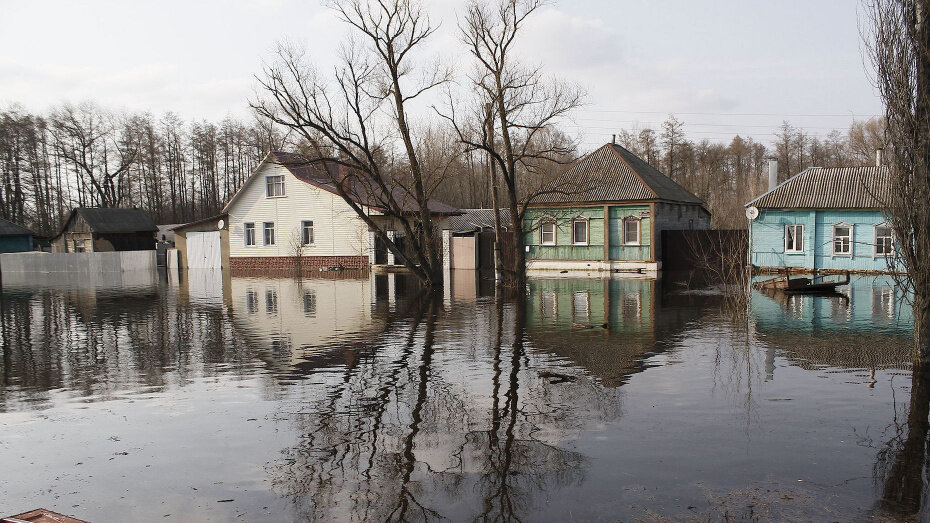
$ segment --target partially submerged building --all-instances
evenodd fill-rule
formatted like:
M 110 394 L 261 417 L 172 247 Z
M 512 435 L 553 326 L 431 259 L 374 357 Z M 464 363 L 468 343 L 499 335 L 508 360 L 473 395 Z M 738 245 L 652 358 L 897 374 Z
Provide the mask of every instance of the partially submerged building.
M 5 219 L 0 218 L 0 253 L 26 252 L 34 250 L 35 246 L 35 236 L 34 232 L 27 228 Z
M 53 238 L 51 243 L 53 252 L 63 253 L 155 250 L 155 245 L 157 227 L 146 211 L 134 208 L 75 208 L 68 217 L 58 235 Z
M 393 264 L 393 257 L 352 207 L 339 195 L 340 189 L 393 239 L 404 234 L 397 223 L 384 213 L 384 193 L 373 183 L 367 183 L 359 173 L 350 173 L 333 161 L 313 160 L 296 153 L 271 152 L 222 210 L 228 217 L 229 267 L 235 269 L 291 268 L 299 256 L 302 266 L 312 268 L 342 267 L 347 268 L 368 268 L 371 264 Z M 447 228 L 446 219 L 461 212 L 456 208 L 435 200 L 429 200 L 428 205 L 436 228 Z M 402 212 L 414 215 L 419 211 L 416 201 L 400 187 L 389 188 L 393 199 L 401 204 Z M 404 241 L 397 240 L 402 248 Z
M 827 168 L 813 167 L 793 176 L 747 204 L 747 216 L 751 218 L 750 233 L 752 264 L 765 270 L 792 270 L 796 272 L 822 272 L 841 271 L 864 272 L 887 272 L 894 269 L 894 236 L 892 226 L 887 222 L 882 202 L 889 198 L 890 174 L 885 166 Z
M 610 142 L 577 161 L 555 180 L 544 187 L 544 193 L 527 208 L 524 224 L 528 269 L 608 271 L 625 270 L 656 271 L 662 268 L 661 236 L 662 230 L 709 229 L 711 217 L 700 199 L 622 146 Z

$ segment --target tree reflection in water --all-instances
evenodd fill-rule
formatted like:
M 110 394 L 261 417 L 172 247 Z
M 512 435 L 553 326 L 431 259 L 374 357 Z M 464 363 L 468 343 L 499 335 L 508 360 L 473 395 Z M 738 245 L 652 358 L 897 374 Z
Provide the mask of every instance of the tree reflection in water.
M 495 322 L 479 322 L 483 329 L 492 329 L 489 358 L 475 358 L 475 366 L 486 360 L 491 367 L 483 371 L 454 365 L 442 357 L 449 345 L 439 338 L 457 315 L 441 309 L 438 297 L 422 294 L 410 299 L 402 320 L 390 321 L 370 355 L 343 370 L 337 382 L 328 383 L 325 395 L 298 405 L 299 412 L 283 414 L 298 425 L 304 436 L 299 444 L 284 451 L 284 458 L 267 466 L 275 489 L 291 502 L 301 517 L 311 519 L 401 520 L 455 518 L 505 521 L 520 520 L 533 509 L 533 495 L 582 482 L 586 461 L 581 455 L 557 444 L 584 423 L 578 418 L 611 403 L 593 382 L 585 379 L 553 386 L 529 371 L 530 360 L 524 349 L 525 300 L 499 301 L 494 304 Z M 559 387 L 557 394 L 571 395 L 571 400 L 555 401 L 546 387 Z M 589 404 L 589 409 L 576 409 L 579 404 Z
M 915 365 L 912 373 L 909 409 L 906 426 L 897 426 L 897 433 L 879 453 L 875 469 L 875 477 L 879 479 L 884 478 L 881 502 L 881 508 L 888 512 L 900 515 L 914 516 L 921 513 L 926 487 L 928 466 L 927 455 L 928 435 L 930 431 L 930 367 Z

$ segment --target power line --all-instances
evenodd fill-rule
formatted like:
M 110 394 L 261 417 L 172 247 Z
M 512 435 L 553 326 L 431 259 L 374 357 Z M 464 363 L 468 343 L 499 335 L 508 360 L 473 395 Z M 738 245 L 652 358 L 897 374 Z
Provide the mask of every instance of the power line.
M 578 109 L 574 112 L 614 113 L 639 114 L 661 114 L 677 116 L 678 115 L 698 115 L 721 116 L 755 116 L 800 117 L 847 117 L 851 118 L 864 117 L 880 117 L 884 114 L 868 113 L 858 113 L 830 114 L 824 113 L 820 114 L 812 113 L 737 113 L 711 112 L 686 112 L 664 111 L 637 111 L 621 110 L 599 109 Z

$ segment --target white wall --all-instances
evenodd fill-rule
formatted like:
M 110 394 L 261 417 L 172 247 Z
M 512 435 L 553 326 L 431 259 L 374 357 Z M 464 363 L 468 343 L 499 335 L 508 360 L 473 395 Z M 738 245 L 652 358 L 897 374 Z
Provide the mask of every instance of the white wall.
M 269 344 L 275 340 L 286 340 L 293 351 L 294 360 L 298 360 L 305 351 L 317 351 L 335 339 L 340 340 L 375 332 L 378 324 L 372 317 L 371 285 L 369 279 L 355 279 L 335 280 L 306 278 L 300 282 L 287 278 L 258 278 L 232 277 L 231 282 L 231 300 L 233 316 L 238 326 Z
M 314 222 L 314 244 L 304 249 L 303 256 L 368 256 L 368 230 L 365 224 L 339 196 L 311 185 L 297 178 L 283 166 L 268 163 L 252 177 L 228 209 L 230 257 L 293 256 L 292 238 L 300 233 L 301 221 L 310 220 Z M 270 198 L 265 197 L 265 176 L 284 174 L 286 196 Z M 263 222 L 274 222 L 276 240 L 273 246 L 263 246 Z M 255 223 L 256 246 L 245 247 L 243 225 L 246 221 Z

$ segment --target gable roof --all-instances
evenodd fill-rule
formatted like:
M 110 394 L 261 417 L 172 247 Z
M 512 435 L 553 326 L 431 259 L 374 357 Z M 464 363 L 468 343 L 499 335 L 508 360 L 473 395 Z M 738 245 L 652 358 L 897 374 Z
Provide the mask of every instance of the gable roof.
M 608 143 L 578 160 L 557 178 L 545 186 L 544 191 L 554 191 L 542 195 L 533 203 L 566 203 L 579 202 L 660 200 L 703 205 L 701 200 L 630 151 L 620 145 Z
M 34 235 L 34 232 L 27 228 L 5 219 L 0 218 L 0 236 L 11 236 Z
M 302 154 L 277 151 L 271 151 L 253 174 L 253 177 L 259 173 L 264 165 L 269 164 L 280 165 L 284 167 L 299 180 L 323 190 L 338 195 L 334 180 L 343 180 L 346 193 L 357 204 L 381 211 L 384 211 L 378 200 L 379 188 L 373 183 L 365 183 L 366 176 L 358 172 L 352 172 L 330 159 L 322 159 L 314 160 Z M 401 186 L 393 186 L 389 188 L 391 195 L 405 213 L 417 213 L 419 208 L 415 198 Z M 459 209 L 434 199 L 429 199 L 427 205 L 431 213 L 455 215 L 462 213 Z M 249 182 L 247 181 L 225 206 L 222 212 L 227 212 Z
M 879 209 L 885 206 L 881 202 L 888 201 L 891 186 L 890 173 L 886 167 L 865 166 L 867 167 L 852 167 L 830 168 L 812 167 L 793 176 L 773 189 L 746 204 L 760 208 L 789 208 L 812 209 L 822 208 L 839 209 Z
M 143 210 L 134 208 L 74 208 L 62 228 L 62 233 L 76 215 L 80 215 L 94 233 L 118 233 L 151 232 L 157 231 L 157 227 L 147 212 Z

